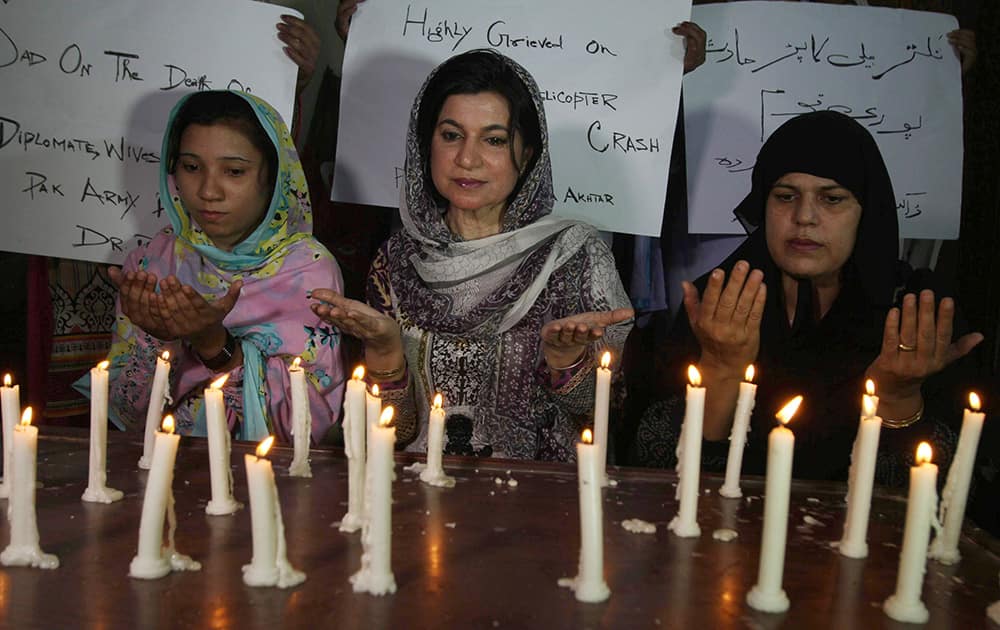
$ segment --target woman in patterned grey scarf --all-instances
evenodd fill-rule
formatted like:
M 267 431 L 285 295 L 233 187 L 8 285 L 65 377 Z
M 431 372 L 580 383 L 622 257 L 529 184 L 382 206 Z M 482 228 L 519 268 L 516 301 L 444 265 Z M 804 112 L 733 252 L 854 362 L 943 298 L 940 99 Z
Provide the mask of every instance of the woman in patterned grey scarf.
M 433 71 L 416 97 L 407 136 L 407 153 L 400 211 L 404 228 L 382 245 L 369 274 L 367 306 L 325 289 L 313 291 L 315 313 L 364 342 L 368 378 L 380 386 L 385 400 L 396 405 L 397 439 L 411 450 L 426 449 L 426 419 L 431 397 L 440 391 L 447 410 L 446 453 L 571 461 L 575 456 L 574 442 L 593 411 L 595 356 L 604 348 L 611 350 L 617 366 L 633 315 L 609 251 L 594 229 L 579 222 L 550 218 L 554 202 L 548 138 L 542 102 L 535 81 L 521 66 L 493 50 L 476 50 L 453 57 Z

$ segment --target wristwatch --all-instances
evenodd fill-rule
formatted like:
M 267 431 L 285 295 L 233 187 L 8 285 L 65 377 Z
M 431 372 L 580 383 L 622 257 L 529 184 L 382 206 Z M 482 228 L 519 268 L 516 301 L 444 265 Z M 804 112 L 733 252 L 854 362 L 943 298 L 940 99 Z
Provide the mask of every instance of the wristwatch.
M 198 354 L 198 356 L 204 366 L 214 371 L 218 370 L 224 367 L 229 363 L 236 351 L 236 346 L 237 340 L 226 328 L 226 339 L 224 345 L 219 353 L 210 358 L 205 358 Z

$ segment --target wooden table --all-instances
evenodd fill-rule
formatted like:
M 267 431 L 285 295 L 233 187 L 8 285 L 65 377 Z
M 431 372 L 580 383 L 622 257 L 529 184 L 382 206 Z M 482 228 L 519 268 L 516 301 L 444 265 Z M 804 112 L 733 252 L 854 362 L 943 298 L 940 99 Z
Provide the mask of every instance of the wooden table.
M 60 556 L 59 569 L 0 568 L 0 628 L 295 627 L 357 629 L 406 628 L 690 628 L 771 627 L 904 628 L 884 615 L 880 604 L 894 589 L 905 504 L 898 495 L 877 495 L 873 505 L 867 560 L 849 560 L 831 550 L 828 543 L 841 537 L 844 485 L 794 483 L 784 584 L 792 606 L 783 616 L 756 613 L 744 601 L 756 578 L 762 509 L 762 480 L 745 480 L 743 500 L 719 498 L 720 478 L 704 478 L 698 516 L 703 534 L 697 539 L 678 539 L 665 528 L 676 511 L 672 473 L 633 469 L 611 470 L 619 485 L 604 492 L 606 579 L 613 593 L 605 604 L 580 604 L 556 580 L 576 574 L 579 536 L 575 466 L 446 457 L 446 470 L 459 480 L 454 489 L 427 487 L 402 466 L 416 459 L 399 455 L 394 486 L 393 565 L 398 591 L 385 598 L 353 593 L 348 578 L 360 567 L 361 538 L 330 526 L 346 512 L 347 464 L 342 452 L 313 452 L 313 479 L 287 478 L 290 449 L 273 450 L 291 563 L 307 573 L 307 582 L 291 590 L 246 587 L 240 569 L 252 559 L 249 508 L 230 516 L 207 516 L 203 510 L 210 493 L 206 441 L 187 437 L 181 441 L 174 484 L 178 519 L 177 548 L 204 564 L 200 573 L 174 573 L 153 582 L 129 578 L 128 565 L 136 551 L 145 472 L 137 468 L 142 436 L 112 435 L 109 447 L 109 486 L 125 491 L 125 499 L 112 505 L 82 503 L 88 460 L 86 435 L 43 428 L 39 446 L 38 522 L 43 550 Z M 999 597 L 997 542 L 979 531 L 966 530 L 961 543 L 962 561 L 953 568 L 930 563 L 923 595 L 931 615 L 928 627 L 988 628 L 984 609 Z M 253 445 L 237 444 L 232 459 L 237 499 L 248 499 L 242 457 Z M 619 525 L 630 517 L 656 523 L 655 535 L 632 534 Z M 714 541 L 711 533 L 722 526 L 738 530 L 739 538 L 729 543 Z M 0 544 L 5 547 L 10 535 L 6 519 L 1 519 Z

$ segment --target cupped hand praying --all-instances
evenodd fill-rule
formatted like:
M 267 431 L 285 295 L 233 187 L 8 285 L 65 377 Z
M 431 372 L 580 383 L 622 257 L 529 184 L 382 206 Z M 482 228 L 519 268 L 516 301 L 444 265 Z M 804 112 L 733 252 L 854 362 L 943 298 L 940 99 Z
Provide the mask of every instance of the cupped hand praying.
M 977 332 L 967 334 L 952 342 L 955 303 L 951 298 L 943 298 L 935 308 L 935 296 L 932 290 L 923 290 L 918 296 L 912 293 L 905 295 L 901 307 L 893 307 L 886 316 L 880 353 L 867 370 L 867 376 L 875 381 L 880 398 L 880 409 L 886 404 L 899 403 L 909 411 L 920 405 L 920 387 L 928 377 L 939 372 L 951 363 L 967 354 L 983 340 L 983 335 Z
M 309 296 L 318 301 L 311 305 L 312 311 L 323 320 L 335 326 L 342 331 L 364 341 L 366 351 L 384 355 L 397 354 L 402 357 L 402 345 L 400 329 L 395 319 L 359 301 L 350 299 L 330 289 L 314 289 Z
M 549 367 L 557 370 L 564 369 L 579 360 L 588 346 L 603 336 L 606 327 L 617 324 L 634 317 L 634 311 L 630 308 L 623 308 L 610 311 L 596 311 L 581 313 L 548 322 L 541 329 L 542 348 L 546 363 Z
M 111 267 L 108 275 L 119 290 L 122 312 L 136 325 L 152 336 L 165 341 L 180 339 L 186 340 L 198 351 L 208 346 L 217 346 L 220 334 L 224 343 L 225 335 L 222 322 L 235 305 L 243 283 L 238 280 L 231 284 L 226 294 L 215 300 L 209 302 L 191 287 L 183 284 L 174 276 L 168 276 L 161 281 L 153 274 L 144 271 L 122 272 L 119 268 Z M 155 290 L 159 281 L 160 291 Z
M 766 288 L 761 270 L 751 270 L 748 262 L 740 260 L 735 264 L 727 282 L 724 271 L 716 269 L 711 273 L 703 294 L 699 296 L 697 288 L 689 282 L 683 283 L 685 309 L 693 332 L 701 348 L 700 365 L 721 370 L 738 378 L 749 364 L 755 362 L 760 346 L 760 327 L 766 299 Z

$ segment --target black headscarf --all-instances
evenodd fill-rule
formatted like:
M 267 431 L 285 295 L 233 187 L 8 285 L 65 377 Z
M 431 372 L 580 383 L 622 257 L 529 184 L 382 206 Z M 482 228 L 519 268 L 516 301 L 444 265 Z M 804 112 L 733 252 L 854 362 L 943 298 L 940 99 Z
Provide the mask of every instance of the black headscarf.
M 904 276 L 897 260 L 898 232 L 895 203 L 889 176 L 874 140 L 864 127 L 845 115 L 833 112 L 819 112 L 796 117 L 778 128 L 761 148 L 753 173 L 751 191 L 734 212 L 750 233 L 746 241 L 719 266 L 728 274 L 739 259 L 763 271 L 768 294 L 761 326 L 761 345 L 756 364 L 760 381 L 743 471 L 764 473 L 767 431 L 774 425 L 774 412 L 795 394 L 805 395 L 805 402 L 793 422 L 796 435 L 795 477 L 834 480 L 845 476 L 852 442 L 857 426 L 864 371 L 879 352 L 884 317 Z M 841 291 L 821 320 L 812 307 L 814 290 L 809 279 L 800 280 L 794 320 L 790 324 L 786 313 L 781 272 L 767 248 L 764 225 L 766 200 L 775 181 L 793 171 L 833 180 L 852 192 L 862 206 L 854 249 L 841 272 Z M 666 391 L 682 391 L 683 367 L 698 360 L 700 350 L 684 311 L 680 312 L 658 365 Z M 724 462 L 727 442 L 706 445 L 705 456 Z M 707 283 L 708 273 L 694 283 L 701 292 Z
M 848 273 L 859 281 L 869 301 L 874 305 L 884 306 L 892 303 L 897 282 L 898 226 L 896 204 L 889 175 L 879 150 L 871 134 L 855 120 L 839 112 L 821 111 L 795 117 L 781 126 L 770 136 L 761 149 L 752 173 L 750 192 L 733 212 L 751 236 L 730 260 L 748 259 L 754 265 L 766 250 L 764 225 L 766 200 L 774 183 L 786 173 L 797 172 L 833 180 L 853 193 L 862 208 L 854 249 L 846 265 Z
M 898 226 L 895 202 L 887 170 L 871 134 L 854 120 L 836 112 L 818 112 L 796 117 L 778 128 L 761 149 L 752 176 L 752 190 L 734 211 L 751 235 L 720 267 L 728 274 L 739 259 L 763 271 L 768 290 L 760 332 L 760 349 L 756 362 L 759 383 L 743 469 L 744 473 L 763 474 L 766 466 L 767 433 L 775 424 L 774 413 L 796 393 L 805 398 L 791 425 L 795 435 L 794 476 L 803 479 L 845 479 L 852 445 L 856 433 L 865 371 L 880 351 L 886 313 L 902 294 L 932 287 L 938 299 L 947 294 L 928 270 L 914 271 L 898 259 Z M 775 181 L 791 171 L 832 179 L 852 192 L 862 206 L 854 248 L 841 272 L 841 291 L 821 319 L 811 308 L 813 288 L 809 279 L 799 280 L 795 318 L 790 324 L 784 304 L 782 274 L 768 250 L 764 228 L 766 200 Z M 880 483 L 905 484 L 907 469 L 919 440 L 935 444 L 935 457 L 944 466 L 949 461 L 956 436 L 947 424 L 958 417 L 969 383 L 969 357 L 923 382 L 924 419 L 905 429 L 882 432 L 876 475 Z M 697 362 L 701 351 L 683 309 L 656 357 L 658 381 L 667 401 L 680 399 L 686 365 Z M 657 429 L 654 417 L 640 425 L 636 444 L 648 440 L 650 446 L 634 449 L 640 464 L 671 458 L 656 436 L 679 432 L 680 413 L 667 410 L 668 430 Z M 724 468 L 728 442 L 706 442 L 702 451 L 705 467 L 720 471 Z M 956 313 L 955 331 L 960 335 L 967 328 Z M 694 283 L 703 292 L 709 274 Z

